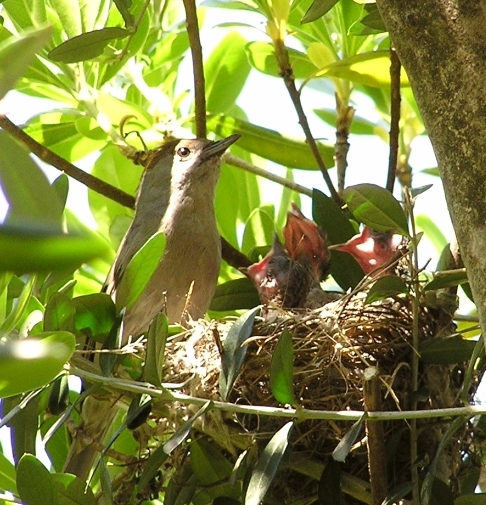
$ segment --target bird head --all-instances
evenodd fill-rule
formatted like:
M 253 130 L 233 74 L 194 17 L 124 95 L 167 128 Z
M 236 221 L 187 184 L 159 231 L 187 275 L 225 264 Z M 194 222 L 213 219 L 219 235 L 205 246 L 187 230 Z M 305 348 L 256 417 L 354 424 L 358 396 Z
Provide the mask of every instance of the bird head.
M 328 275 L 330 268 L 330 256 L 327 244 L 327 238 L 324 231 L 313 221 L 306 218 L 296 204 L 292 202 L 292 210 L 288 212 L 286 225 L 283 230 L 283 234 L 286 246 L 290 256 L 294 260 L 305 257 L 310 263 L 314 276 L 318 281 L 322 280 Z

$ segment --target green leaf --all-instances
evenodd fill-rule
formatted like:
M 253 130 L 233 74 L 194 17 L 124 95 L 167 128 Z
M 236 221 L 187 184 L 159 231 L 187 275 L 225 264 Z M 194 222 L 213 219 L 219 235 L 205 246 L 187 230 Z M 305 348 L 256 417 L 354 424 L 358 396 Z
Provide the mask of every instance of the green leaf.
M 341 479 L 341 463 L 337 462 L 333 458 L 329 459 L 322 472 L 319 482 L 318 493 L 319 505 L 340 505 L 342 502 Z
M 247 253 L 257 246 L 260 246 L 272 243 L 275 230 L 275 210 L 273 205 L 266 205 L 266 206 L 255 209 L 250 215 L 245 224 L 242 243 L 242 251 Z
M 107 251 L 106 244 L 94 234 L 80 236 L 68 235 L 47 235 L 28 227 L 0 226 L 0 249 L 3 253 L 0 257 L 0 271 L 13 271 L 22 273 L 33 272 L 44 272 L 56 270 L 73 270 L 83 263 L 104 255 Z
M 340 0 L 314 0 L 306 12 L 300 23 L 305 24 L 314 21 L 322 17 L 334 7 Z
M 348 207 L 355 217 L 361 222 L 375 230 L 380 232 L 395 231 L 407 236 L 409 236 L 407 219 L 403 210 L 400 204 L 389 191 L 379 186 L 372 184 L 359 184 L 345 189 L 343 193 L 343 197 Z
M 273 396 L 282 404 L 289 404 L 294 406 L 297 404 L 293 391 L 293 349 L 292 336 L 286 327 L 280 336 L 271 359 L 270 368 L 270 385 Z
M 454 505 L 483 505 L 486 501 L 486 493 L 476 493 L 472 494 L 461 495 L 454 499 Z
M 120 38 L 124 38 L 130 36 L 130 31 L 119 27 L 109 27 L 84 33 L 71 38 L 53 49 L 47 55 L 52 61 L 66 63 L 74 63 L 93 59 L 103 54 L 105 47 L 112 41 Z
M 17 494 L 16 481 L 16 471 L 15 467 L 11 461 L 2 453 L 0 453 L 0 489 L 16 494 Z M 5 412 L 3 409 L 3 415 Z
M 76 310 L 70 298 L 63 293 L 57 292 L 52 295 L 47 303 L 44 318 L 44 331 L 56 331 L 60 330 L 72 332 L 74 329 L 74 318 Z
M 246 494 L 244 505 L 259 505 L 262 501 L 277 471 L 288 445 L 290 433 L 294 424 L 291 420 L 281 428 L 274 435 L 265 448 L 259 458 L 251 475 Z
M 218 285 L 210 307 L 210 311 L 229 311 L 241 309 L 250 309 L 260 304 L 260 300 L 257 292 L 252 282 L 246 277 L 242 278 L 234 279 L 222 284 Z
M 356 234 L 356 230 L 340 208 L 332 199 L 314 188 L 312 200 L 312 212 L 314 221 L 326 232 L 330 244 L 339 244 L 344 243 Z M 331 274 L 337 283 L 345 290 L 355 287 L 364 275 L 363 271 L 356 261 L 348 254 L 337 251 L 332 251 L 331 264 Z
M 201 416 L 210 408 L 212 403 L 211 401 L 207 401 L 197 412 L 180 427 L 168 441 L 164 444 L 163 449 L 166 454 L 169 455 L 180 445 L 186 440 L 193 425 L 196 420 Z
M 419 346 L 419 352 L 421 359 L 424 363 L 446 365 L 454 364 L 469 360 L 473 353 L 477 342 L 463 339 L 457 336 L 452 336 L 447 338 L 433 339 L 425 342 Z
M 53 233 L 58 233 L 62 232 L 61 221 L 63 205 L 56 191 L 49 183 L 46 177 L 39 167 L 35 164 L 26 151 L 5 132 L 0 131 L 0 152 L 9 153 L 9 155 L 0 157 L 0 181 L 2 189 L 9 204 L 9 208 L 5 223 L 11 225 L 29 226 L 33 229 L 44 230 Z
M 373 285 L 366 296 L 365 304 L 369 304 L 398 294 L 407 293 L 408 289 L 404 281 L 399 277 L 392 275 L 379 278 Z
M 144 490 L 151 480 L 155 478 L 161 467 L 166 460 L 170 456 L 165 452 L 163 444 L 150 454 L 148 459 L 145 463 L 143 469 L 139 482 L 139 486 L 141 490 Z
M 336 77 L 367 86 L 381 88 L 390 86 L 390 63 L 388 51 L 375 51 L 351 56 L 335 62 L 317 73 L 315 77 Z M 409 86 L 408 76 L 402 67 L 400 82 L 401 86 Z
M 110 332 L 116 321 L 116 308 L 110 296 L 105 293 L 91 293 L 91 294 L 80 296 L 73 299 L 71 303 L 75 310 L 75 329 L 98 342 L 103 343 Z
M 132 400 L 129 406 L 126 417 L 126 427 L 130 430 L 134 430 L 143 425 L 146 421 L 151 412 L 152 408 L 152 398 L 147 394 L 137 394 Z
M 47 406 L 47 410 L 50 414 L 54 415 L 58 415 L 63 413 L 67 409 L 69 405 L 69 392 L 68 375 L 64 374 L 55 379 L 51 385 L 49 392 Z
M 319 168 L 307 144 L 303 141 L 298 141 L 283 136 L 276 131 L 254 125 L 245 121 L 231 117 L 221 115 L 211 117 L 208 121 L 208 129 L 223 137 L 236 133 L 243 135 L 238 142 L 238 146 L 264 158 L 288 167 L 309 170 L 318 170 Z M 334 166 L 334 146 L 318 143 L 318 147 L 327 168 Z
M 221 451 L 214 443 L 202 438 L 191 441 L 190 445 L 191 463 L 192 468 L 200 484 L 204 486 L 209 486 L 226 481 L 227 482 L 232 472 L 232 464 L 226 459 Z M 231 492 L 231 489 L 226 482 L 227 493 Z M 219 495 L 223 491 L 219 487 L 218 491 Z
M 351 124 L 350 133 L 361 135 L 375 135 L 383 139 L 388 139 L 388 132 L 386 124 L 382 123 L 381 127 L 379 123 L 355 115 Z M 331 126 L 335 128 L 337 123 L 337 115 L 335 109 L 314 109 L 314 112 L 318 117 Z
M 86 485 L 86 483 L 74 475 L 62 473 L 63 474 L 55 474 L 51 475 L 52 480 L 54 487 L 57 491 L 59 498 L 60 505 L 96 505 L 97 502 L 93 493 L 90 487 Z
M 206 88 L 207 104 L 207 111 L 210 113 L 226 113 L 230 112 L 234 105 L 244 86 L 250 72 L 250 68 L 244 49 L 246 39 L 236 31 L 231 31 L 218 45 L 212 52 L 204 67 Z
M 339 442 L 332 454 L 332 457 L 335 461 L 343 463 L 351 450 L 352 447 L 360 433 L 361 433 L 366 414 L 363 414 L 360 419 L 355 422 L 350 429 Z
M 465 268 L 461 268 L 456 270 L 436 272 L 432 281 L 425 285 L 424 290 L 427 291 L 441 289 L 448 287 L 452 287 L 467 283 L 468 281 L 467 273 Z
M 245 48 L 251 66 L 257 70 L 267 75 L 278 77 L 280 74 L 273 46 L 269 43 L 265 42 L 250 42 Z M 317 72 L 317 68 L 312 63 L 306 54 L 291 48 L 287 48 L 293 72 L 296 79 L 305 79 L 313 75 Z
M 257 307 L 241 315 L 231 327 L 223 344 L 223 352 L 221 358 L 221 371 L 219 379 L 219 388 L 221 397 L 223 401 L 227 401 L 230 392 L 244 362 L 247 350 L 247 346 L 242 344 L 250 337 L 252 332 L 255 318 L 261 307 Z
M 114 3 L 116 7 L 122 16 L 127 27 L 128 28 L 132 27 L 132 26 L 134 22 L 134 18 L 130 11 L 129 11 L 131 4 L 131 0 L 114 0 Z
M 143 380 L 152 384 L 157 388 L 161 387 L 162 374 L 165 358 L 165 347 L 167 339 L 169 335 L 168 322 L 167 316 L 162 313 L 158 313 L 150 324 L 147 334 L 147 342 L 145 362 L 143 368 Z
M 417 227 L 424 231 L 425 235 L 432 243 L 438 252 L 442 251 L 447 244 L 447 240 L 443 233 L 434 221 L 429 217 L 425 215 L 419 215 L 415 217 L 415 222 Z
M 74 351 L 75 345 L 75 338 L 71 333 L 61 331 L 57 332 L 48 332 L 36 334 L 35 336 L 19 340 L 4 342 L 0 344 L 0 397 L 4 398 L 41 387 L 53 380 L 62 369 Z
M 17 469 L 17 486 L 21 500 L 26 505 L 61 505 L 56 487 L 55 488 L 53 477 L 40 461 L 31 454 L 25 454 L 19 461 Z
M 134 305 L 148 284 L 161 260 L 165 250 L 166 239 L 163 232 L 157 232 L 140 248 L 130 261 L 123 275 L 117 288 L 116 297 L 116 304 L 118 311 L 125 307 L 128 311 Z
M 2 99 L 8 91 L 12 89 L 19 78 L 23 77 L 29 67 L 34 61 L 36 56 L 47 43 L 51 40 L 53 33 L 52 27 L 49 26 L 36 31 L 30 30 L 17 37 L 12 37 L 0 44 L 0 99 Z

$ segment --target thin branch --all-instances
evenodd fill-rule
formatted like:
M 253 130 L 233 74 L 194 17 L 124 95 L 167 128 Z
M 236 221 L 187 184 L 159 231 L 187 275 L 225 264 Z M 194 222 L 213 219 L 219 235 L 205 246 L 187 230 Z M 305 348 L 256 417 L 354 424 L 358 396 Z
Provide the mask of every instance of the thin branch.
M 73 165 L 49 149 L 40 144 L 27 134 L 23 130 L 13 123 L 5 115 L 0 115 L 0 126 L 12 136 L 26 146 L 28 150 L 34 154 L 43 161 L 49 164 L 98 193 L 129 208 L 134 208 L 135 202 L 135 198 L 127 193 L 97 178 Z
M 356 410 L 334 411 L 285 408 L 237 404 L 220 401 L 212 401 L 212 407 L 218 410 L 237 413 L 295 419 L 300 421 L 307 420 L 330 420 L 353 421 L 360 420 L 365 412 Z M 191 396 L 180 393 L 170 392 L 166 389 L 159 389 L 148 383 L 139 382 L 94 374 L 75 367 L 71 365 L 69 373 L 113 389 L 136 394 L 147 394 L 160 401 L 176 401 L 184 404 L 203 405 L 207 403 L 208 399 Z M 459 407 L 438 409 L 407 411 L 374 411 L 366 412 L 366 421 L 386 421 L 416 419 L 452 418 L 463 416 L 469 418 L 480 415 L 486 414 L 486 405 L 470 405 L 465 407 Z
M 344 102 L 338 93 L 335 93 L 337 118 L 336 127 L 335 160 L 338 183 L 338 194 L 342 196 L 345 186 L 345 178 L 347 166 L 347 155 L 350 147 L 349 138 L 350 127 L 356 110 L 346 102 Z
M 389 155 L 389 162 L 386 187 L 390 192 L 393 192 L 398 163 L 399 141 L 400 102 L 401 104 L 400 82 L 401 64 L 397 54 L 394 48 L 390 46 L 390 51 L 391 103 L 391 113 L 389 139 L 390 152 Z
M 280 74 L 284 81 L 295 109 L 297 113 L 299 121 L 304 133 L 312 153 L 320 169 L 326 184 L 330 192 L 332 198 L 339 206 L 343 206 L 343 201 L 335 189 L 319 150 L 316 142 L 312 134 L 304 111 L 301 103 L 300 94 L 295 85 L 295 79 L 292 68 L 290 64 L 288 52 L 282 40 L 276 39 L 274 43 L 275 52 Z
M 201 42 L 200 42 L 198 22 L 195 0 L 183 0 L 186 14 L 187 30 L 191 51 L 193 67 L 195 102 L 196 136 L 200 138 L 206 138 L 206 111 L 205 88 L 205 82 Z
M 136 34 L 138 29 L 147 9 L 151 2 L 151 0 L 146 0 L 140 11 L 137 18 L 132 26 L 127 27 L 131 33 L 130 33 L 122 50 L 118 56 L 118 60 L 123 59 L 128 53 L 130 45 L 133 39 Z
M 310 197 L 312 197 L 312 190 L 296 183 L 290 180 L 271 173 L 244 160 L 227 152 L 224 156 L 224 161 L 228 164 L 242 169 L 259 176 L 266 178 L 266 179 L 279 184 L 292 190 Z

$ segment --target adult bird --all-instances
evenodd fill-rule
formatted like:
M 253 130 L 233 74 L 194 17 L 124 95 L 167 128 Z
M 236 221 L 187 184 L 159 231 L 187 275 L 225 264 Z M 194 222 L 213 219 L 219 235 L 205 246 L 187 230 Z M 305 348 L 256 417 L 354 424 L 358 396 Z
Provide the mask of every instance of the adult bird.
M 191 320 L 201 317 L 207 310 L 215 291 L 221 258 L 221 243 L 216 223 L 214 203 L 215 192 L 220 170 L 221 157 L 228 147 L 238 139 L 240 135 L 233 135 L 217 142 L 204 139 L 181 140 L 177 139 L 169 140 L 154 152 L 147 165 L 140 184 L 136 202 L 134 219 L 121 244 L 114 263 L 105 283 L 104 290 L 116 300 L 118 286 L 125 273 L 128 264 L 135 254 L 154 233 L 162 230 L 166 237 L 165 251 L 148 284 L 135 303 L 124 315 L 122 340 L 126 342 L 130 336 L 136 336 L 146 331 L 153 317 L 162 310 L 167 314 L 169 322 L 187 325 Z M 83 403 L 80 430 L 83 436 L 75 437 L 64 470 L 86 480 L 96 459 L 97 452 L 95 446 L 103 443 L 104 438 L 117 410 L 111 397 L 89 396 Z M 82 439 L 95 442 L 86 445 Z

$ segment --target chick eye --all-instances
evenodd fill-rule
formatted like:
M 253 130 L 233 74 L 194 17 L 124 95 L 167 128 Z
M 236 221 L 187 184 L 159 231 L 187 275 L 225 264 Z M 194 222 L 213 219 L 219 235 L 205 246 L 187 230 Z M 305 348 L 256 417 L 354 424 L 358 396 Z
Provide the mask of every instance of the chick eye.
M 177 151 L 178 156 L 182 157 L 180 158 L 184 158 L 188 157 L 191 151 L 190 150 L 188 147 L 179 147 Z

